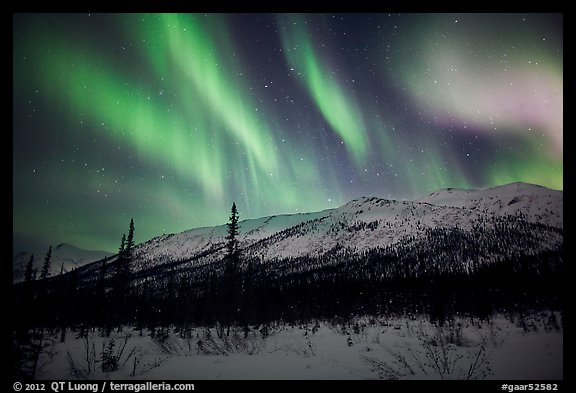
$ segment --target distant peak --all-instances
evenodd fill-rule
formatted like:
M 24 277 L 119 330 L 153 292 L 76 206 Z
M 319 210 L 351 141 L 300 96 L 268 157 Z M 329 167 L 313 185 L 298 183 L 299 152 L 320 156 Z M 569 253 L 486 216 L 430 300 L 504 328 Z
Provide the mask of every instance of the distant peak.
M 529 183 L 521 182 L 515 182 L 507 184 L 499 185 L 490 188 L 505 188 L 509 187 L 524 188 L 546 188 L 544 186 Z
M 60 243 L 54 248 L 57 249 L 79 249 L 79 248 L 71 244 L 67 243 Z
M 372 203 L 376 203 L 381 201 L 384 199 L 372 196 L 363 196 L 358 198 L 357 198 L 347 203 L 348 204 L 357 204 Z
M 562 190 L 558 190 L 549 188 L 545 186 L 530 183 L 520 182 L 515 182 L 511 183 L 486 188 L 486 190 L 495 190 L 508 189 L 516 191 L 528 191 L 530 190 L 539 192 L 556 191 L 562 192 Z
M 428 196 L 435 196 L 444 194 L 463 193 L 472 192 L 477 190 L 467 189 L 457 188 L 451 187 L 447 187 L 449 188 L 445 188 L 437 190 L 429 194 Z

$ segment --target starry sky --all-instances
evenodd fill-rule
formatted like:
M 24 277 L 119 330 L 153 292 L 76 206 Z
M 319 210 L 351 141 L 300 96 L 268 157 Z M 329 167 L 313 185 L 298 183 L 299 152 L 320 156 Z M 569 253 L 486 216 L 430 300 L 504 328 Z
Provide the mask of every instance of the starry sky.
M 480 188 L 521 181 L 563 190 L 563 17 L 556 14 L 379 14 L 17 14 L 13 16 L 13 225 L 14 249 L 65 242 L 87 249 L 116 251 L 132 217 L 136 225 L 136 243 L 167 233 L 226 223 L 233 200 L 237 203 L 241 219 L 277 214 L 313 211 L 336 207 L 362 195 L 411 200 L 445 187 Z

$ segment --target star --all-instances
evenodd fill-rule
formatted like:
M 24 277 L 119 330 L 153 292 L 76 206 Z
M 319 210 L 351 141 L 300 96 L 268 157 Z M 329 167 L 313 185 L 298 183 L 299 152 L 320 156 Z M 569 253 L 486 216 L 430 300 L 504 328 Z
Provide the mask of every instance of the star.
M 83 248 L 116 251 L 128 217 L 138 222 L 138 243 L 165 233 L 175 233 L 196 227 L 222 224 L 227 221 L 231 204 L 235 200 L 242 219 L 297 212 L 319 211 L 365 194 L 410 201 L 444 187 L 479 188 L 520 181 L 563 189 L 563 20 L 561 14 L 533 14 L 528 17 L 511 14 L 438 14 L 145 14 L 14 14 L 13 19 L 13 231 L 51 243 L 67 242 Z

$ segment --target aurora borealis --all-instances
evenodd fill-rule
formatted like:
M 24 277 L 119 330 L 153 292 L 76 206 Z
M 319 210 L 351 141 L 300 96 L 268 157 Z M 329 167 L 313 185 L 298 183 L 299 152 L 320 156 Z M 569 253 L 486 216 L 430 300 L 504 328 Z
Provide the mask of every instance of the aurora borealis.
M 173 233 L 196 227 L 221 224 L 227 221 L 232 201 L 236 201 L 242 219 L 277 214 L 312 211 L 336 207 L 364 194 L 397 199 L 414 199 L 445 187 L 479 188 L 520 181 L 563 189 L 563 16 L 554 14 L 153 14 L 17 14 L 13 16 L 13 234 L 15 239 L 31 239 L 41 244 L 67 242 L 86 249 L 116 250 L 132 216 L 138 243 L 165 233 Z

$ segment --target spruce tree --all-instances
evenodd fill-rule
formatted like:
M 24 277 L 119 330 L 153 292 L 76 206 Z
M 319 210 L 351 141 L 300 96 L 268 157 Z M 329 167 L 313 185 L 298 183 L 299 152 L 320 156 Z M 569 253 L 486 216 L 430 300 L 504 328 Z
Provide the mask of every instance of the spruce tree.
M 127 260 L 131 258 L 133 249 L 135 245 L 134 242 L 134 223 L 133 219 L 131 219 L 129 227 L 128 237 L 126 239 L 126 243 L 125 248 Z
M 34 306 L 30 303 L 34 300 L 34 287 L 36 283 L 34 283 L 36 277 L 36 272 L 34 268 L 34 255 L 31 255 L 29 260 L 26 266 L 25 275 L 25 283 L 24 302 L 27 304 L 26 309 Z
M 127 260 L 126 256 L 127 252 L 126 247 L 126 234 L 123 234 L 121 241 L 121 244 L 119 249 L 115 272 L 115 279 L 117 283 L 117 287 L 121 285 L 119 284 L 124 281 L 126 275 L 127 265 Z
M 237 209 L 235 202 L 234 201 L 231 210 L 231 215 L 227 224 L 227 234 L 226 238 L 227 242 L 227 255 L 229 259 L 236 260 L 238 256 L 238 241 L 237 239 L 239 227 L 238 221 L 239 217 Z
M 230 326 L 234 323 L 238 321 L 239 296 L 241 291 L 241 277 L 239 277 L 239 266 L 240 262 L 238 244 L 239 225 L 238 223 L 239 217 L 236 205 L 234 202 L 231 209 L 231 215 L 227 224 L 227 235 L 225 238 L 227 241 L 226 247 L 227 253 L 224 260 L 225 262 L 222 284 L 222 292 L 224 296 L 222 303 L 223 321 L 227 327 L 227 336 L 230 332 Z
M 128 235 L 123 234 L 116 262 L 113 283 L 113 288 L 112 297 L 115 303 L 111 306 L 110 313 L 111 317 L 109 318 L 111 323 L 108 327 L 108 332 L 113 324 L 120 324 L 125 320 L 128 309 L 128 304 L 130 297 L 129 288 L 130 290 L 130 265 L 132 257 L 132 253 L 134 246 L 134 223 L 131 218 Z
M 103 323 L 104 319 L 106 302 L 106 290 L 107 286 L 106 279 L 108 267 L 106 260 L 107 259 L 103 259 L 99 271 L 98 283 L 97 283 L 95 295 L 96 294 L 94 308 L 95 308 L 94 316 L 97 323 Z M 75 269 L 72 270 L 73 274 L 77 274 L 76 273 Z
M 121 246 L 120 246 L 118 254 L 119 258 L 123 258 L 125 253 L 126 241 L 126 234 L 123 234 L 121 241 Z
M 26 266 L 25 275 L 25 282 L 29 282 L 33 281 L 33 277 L 34 273 L 33 269 L 34 259 L 34 255 L 31 255 L 29 260 Z
M 50 245 L 49 249 L 46 256 L 44 260 L 44 263 L 42 269 L 40 278 L 43 279 L 47 278 L 51 275 L 50 270 L 51 262 L 51 258 L 52 246 Z

